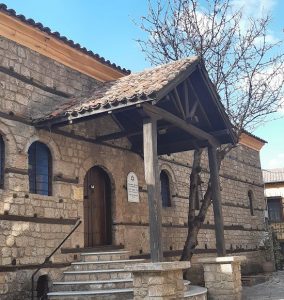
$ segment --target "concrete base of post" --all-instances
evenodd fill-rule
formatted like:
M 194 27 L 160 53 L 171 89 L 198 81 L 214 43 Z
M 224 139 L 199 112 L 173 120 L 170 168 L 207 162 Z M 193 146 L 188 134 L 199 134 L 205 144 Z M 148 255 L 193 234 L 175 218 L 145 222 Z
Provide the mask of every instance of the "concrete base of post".
M 134 294 L 134 300 L 151 299 L 184 299 L 184 293 L 183 270 L 190 268 L 190 262 L 180 261 L 175 262 L 168 262 L 146 263 L 135 264 L 131 265 L 125 266 L 125 269 L 132 272 L 133 276 Z
M 215 257 L 201 258 L 197 261 L 202 264 L 204 268 L 204 273 L 205 285 L 208 290 L 208 300 L 241 300 L 242 287 L 241 278 L 241 270 L 240 265 L 242 261 L 246 260 L 246 256 L 230 256 L 226 257 Z

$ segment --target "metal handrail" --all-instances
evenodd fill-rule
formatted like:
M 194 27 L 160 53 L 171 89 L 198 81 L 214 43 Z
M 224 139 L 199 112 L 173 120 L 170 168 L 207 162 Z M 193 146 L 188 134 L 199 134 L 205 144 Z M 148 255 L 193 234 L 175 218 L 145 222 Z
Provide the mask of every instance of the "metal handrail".
M 45 267 L 45 266 L 49 261 L 50 259 L 55 253 L 64 243 L 71 235 L 79 226 L 82 222 L 79 218 L 72 229 L 60 243 L 52 252 L 49 256 L 46 257 L 44 261 L 35 271 L 32 275 L 31 280 L 31 299 L 34 300 L 34 278 L 35 276 L 39 271 L 40 270 Z

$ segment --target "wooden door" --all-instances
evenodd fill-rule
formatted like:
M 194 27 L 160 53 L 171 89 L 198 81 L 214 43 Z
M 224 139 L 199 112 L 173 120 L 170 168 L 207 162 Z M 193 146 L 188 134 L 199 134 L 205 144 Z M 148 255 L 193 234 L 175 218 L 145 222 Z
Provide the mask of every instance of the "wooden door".
M 111 239 L 112 231 L 111 227 L 112 223 L 111 214 L 111 187 L 109 178 L 106 172 L 102 169 L 98 167 L 92 167 L 87 173 L 85 177 L 84 184 L 84 231 L 85 247 L 92 247 L 100 245 L 107 245 L 111 244 Z

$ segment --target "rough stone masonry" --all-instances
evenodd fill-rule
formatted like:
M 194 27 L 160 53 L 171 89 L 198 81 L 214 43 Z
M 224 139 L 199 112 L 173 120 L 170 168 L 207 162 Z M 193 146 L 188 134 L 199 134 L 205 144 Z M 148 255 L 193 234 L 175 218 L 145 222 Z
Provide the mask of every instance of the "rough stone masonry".
M 85 174 L 94 166 L 100 166 L 108 175 L 111 182 L 112 240 L 114 245 L 123 245 L 135 256 L 149 254 L 149 228 L 147 198 L 142 158 L 129 150 L 129 142 L 124 137 L 107 146 L 92 143 L 75 138 L 77 134 L 90 138 L 115 131 L 119 127 L 109 115 L 101 119 L 79 124 L 70 124 L 61 128 L 64 134 L 35 129 L 30 122 L 32 118 L 49 112 L 68 95 L 81 96 L 102 84 L 97 80 L 90 77 L 4 37 L 0 37 L 0 131 L 5 147 L 5 164 L 4 185 L 0 192 L 0 299 L 27 299 L 30 287 L 30 279 L 34 265 L 41 263 L 59 243 L 71 229 L 78 217 L 84 221 L 83 199 Z M 265 205 L 259 155 L 259 151 L 247 145 L 239 144 L 223 162 L 220 174 L 221 180 L 226 247 L 229 253 L 246 255 L 248 259 L 243 269 L 247 272 L 259 271 L 265 258 L 263 251 L 259 249 L 265 233 L 264 214 Z M 162 208 L 163 235 L 163 247 L 168 259 L 173 259 L 179 256 L 185 240 L 187 228 L 189 176 L 191 169 L 192 153 L 185 152 L 173 155 L 159 157 L 159 168 L 166 171 L 170 180 L 171 207 Z M 52 195 L 46 196 L 30 193 L 28 171 L 28 151 L 31 144 L 39 140 L 49 148 L 52 158 Z M 199 243 L 193 263 L 192 271 L 196 257 L 215 254 L 216 250 L 212 207 L 198 236 Z M 127 201 L 126 181 L 127 174 L 132 171 L 138 176 L 140 203 L 131 203 Z M 80 226 L 63 247 L 84 247 L 84 228 Z M 71 257 L 58 252 L 53 259 L 54 265 L 70 261 Z M 207 181 L 209 176 L 207 159 L 204 153 L 203 164 L 203 182 Z M 59 276 L 56 268 L 44 270 L 53 279 Z M 250 189 L 253 193 L 252 209 L 250 205 L 248 195 Z M 258 138 L 249 136 L 253 141 Z

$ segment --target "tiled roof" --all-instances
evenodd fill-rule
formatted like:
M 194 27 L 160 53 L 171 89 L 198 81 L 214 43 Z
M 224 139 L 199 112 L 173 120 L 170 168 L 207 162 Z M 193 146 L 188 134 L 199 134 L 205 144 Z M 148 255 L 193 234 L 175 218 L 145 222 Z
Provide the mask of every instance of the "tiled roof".
M 283 182 L 284 182 L 284 168 L 276 168 L 278 169 L 273 169 L 263 170 L 263 179 L 265 183 Z
M 253 134 L 246 130 L 243 130 L 243 134 L 244 133 L 256 139 L 265 144 L 267 143 L 267 141 Z
M 53 37 L 78 50 L 94 58 L 100 62 L 125 74 L 130 74 L 130 70 L 127 70 L 111 62 L 87 49 L 79 44 L 74 42 L 73 40 L 69 40 L 67 37 L 63 36 L 58 32 L 52 32 L 50 28 L 46 27 L 42 24 L 38 22 L 36 22 L 32 19 L 28 19 L 24 16 L 20 14 L 18 14 L 12 9 L 8 9 L 6 5 L 0 3 L 0 12 L 4 12 L 6 14 L 18 19 L 19 20 L 42 31 Z
M 179 75 L 193 68 L 199 61 L 199 57 L 193 57 L 173 62 L 140 72 L 131 74 L 127 76 L 122 77 L 117 80 L 103 83 L 101 86 L 96 88 L 88 97 L 68 99 L 63 103 L 62 103 L 50 113 L 37 121 L 40 121 L 62 116 L 66 116 L 80 114 L 104 108 L 113 107 L 120 105 L 130 105 L 134 102 L 155 100 L 158 92 L 159 92 L 174 80 L 176 80 Z

